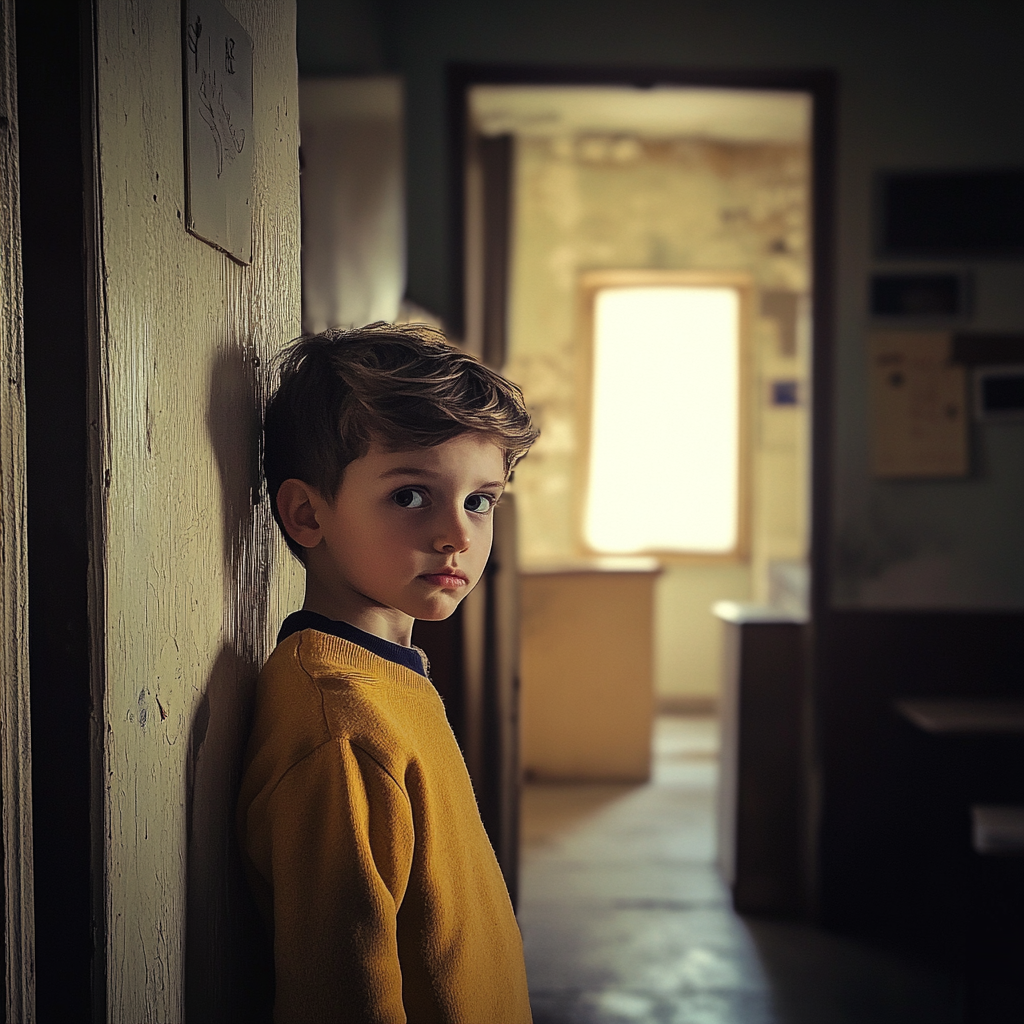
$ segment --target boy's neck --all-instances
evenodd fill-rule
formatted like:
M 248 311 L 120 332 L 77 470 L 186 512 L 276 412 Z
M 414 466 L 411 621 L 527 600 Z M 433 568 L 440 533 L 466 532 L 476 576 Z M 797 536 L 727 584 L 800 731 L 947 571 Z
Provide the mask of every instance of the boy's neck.
M 364 596 L 353 591 L 342 594 L 328 591 L 307 575 L 306 590 L 302 610 L 315 612 L 336 621 L 342 621 L 375 636 L 406 647 L 411 646 L 413 618 L 400 610 L 379 605 Z

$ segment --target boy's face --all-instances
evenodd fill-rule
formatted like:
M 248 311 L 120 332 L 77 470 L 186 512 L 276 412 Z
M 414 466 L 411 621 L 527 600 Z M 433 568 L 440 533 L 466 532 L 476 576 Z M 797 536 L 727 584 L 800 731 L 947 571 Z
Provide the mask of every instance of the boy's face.
M 362 610 L 370 617 L 352 623 L 361 627 L 398 616 L 434 620 L 448 617 L 479 580 L 490 552 L 493 522 L 492 511 L 504 487 L 504 456 L 502 450 L 484 435 L 465 433 L 436 447 L 391 453 L 374 443 L 367 454 L 348 465 L 333 505 L 316 495 L 310 501 L 318 528 L 319 542 L 307 548 L 307 582 L 324 591 L 331 608 L 316 609 L 351 622 Z M 381 633 L 379 624 L 369 631 Z

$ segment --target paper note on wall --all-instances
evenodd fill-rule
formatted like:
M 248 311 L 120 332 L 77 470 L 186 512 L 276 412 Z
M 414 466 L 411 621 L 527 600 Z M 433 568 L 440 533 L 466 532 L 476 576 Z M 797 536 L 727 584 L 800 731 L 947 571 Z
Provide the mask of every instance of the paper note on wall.
M 253 42 L 244 28 L 225 10 L 219 0 L 188 0 L 183 40 L 186 129 L 186 227 L 189 232 L 245 264 L 252 262 L 253 134 Z
M 872 467 L 874 475 L 885 478 L 941 477 L 965 476 L 968 472 L 968 447 L 964 368 L 951 362 L 951 336 L 945 332 L 881 331 L 870 334 L 869 346 L 872 429 Z

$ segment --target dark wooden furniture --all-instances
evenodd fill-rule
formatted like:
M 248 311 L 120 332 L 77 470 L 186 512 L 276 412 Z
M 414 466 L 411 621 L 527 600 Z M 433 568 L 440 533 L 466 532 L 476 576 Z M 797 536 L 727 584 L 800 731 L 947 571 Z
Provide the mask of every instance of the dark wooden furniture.
M 718 820 L 720 869 L 732 892 L 734 908 L 741 913 L 799 916 L 803 903 L 803 787 L 804 753 L 802 715 L 804 676 L 805 617 L 776 609 L 733 602 L 717 602 L 713 610 L 723 624 L 725 651 L 721 714 L 722 730 Z
M 1004 699 L 961 699 L 941 698 L 937 699 L 908 699 L 895 701 L 896 710 L 909 722 L 928 733 L 939 735 L 1024 735 L 1024 701 Z
M 897 699 L 893 707 L 921 741 L 918 747 L 925 768 L 913 806 L 906 808 L 913 821 L 929 827 L 916 830 L 916 875 L 928 910 L 938 906 L 944 919 L 933 922 L 940 932 L 954 924 L 952 947 L 965 974 L 965 1020 L 970 1024 L 1024 1019 L 1024 862 L 1021 858 L 1020 825 L 1024 810 L 1024 700 L 1010 697 Z

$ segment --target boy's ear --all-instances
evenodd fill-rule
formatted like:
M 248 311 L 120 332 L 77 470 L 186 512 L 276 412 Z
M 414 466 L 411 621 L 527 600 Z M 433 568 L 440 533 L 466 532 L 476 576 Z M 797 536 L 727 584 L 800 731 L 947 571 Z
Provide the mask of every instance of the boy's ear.
M 316 516 L 315 506 L 318 496 L 316 490 L 309 485 L 297 479 L 288 479 L 281 484 L 276 497 L 277 507 L 283 526 L 290 537 L 299 545 L 306 548 L 315 548 L 322 538 L 322 530 Z

